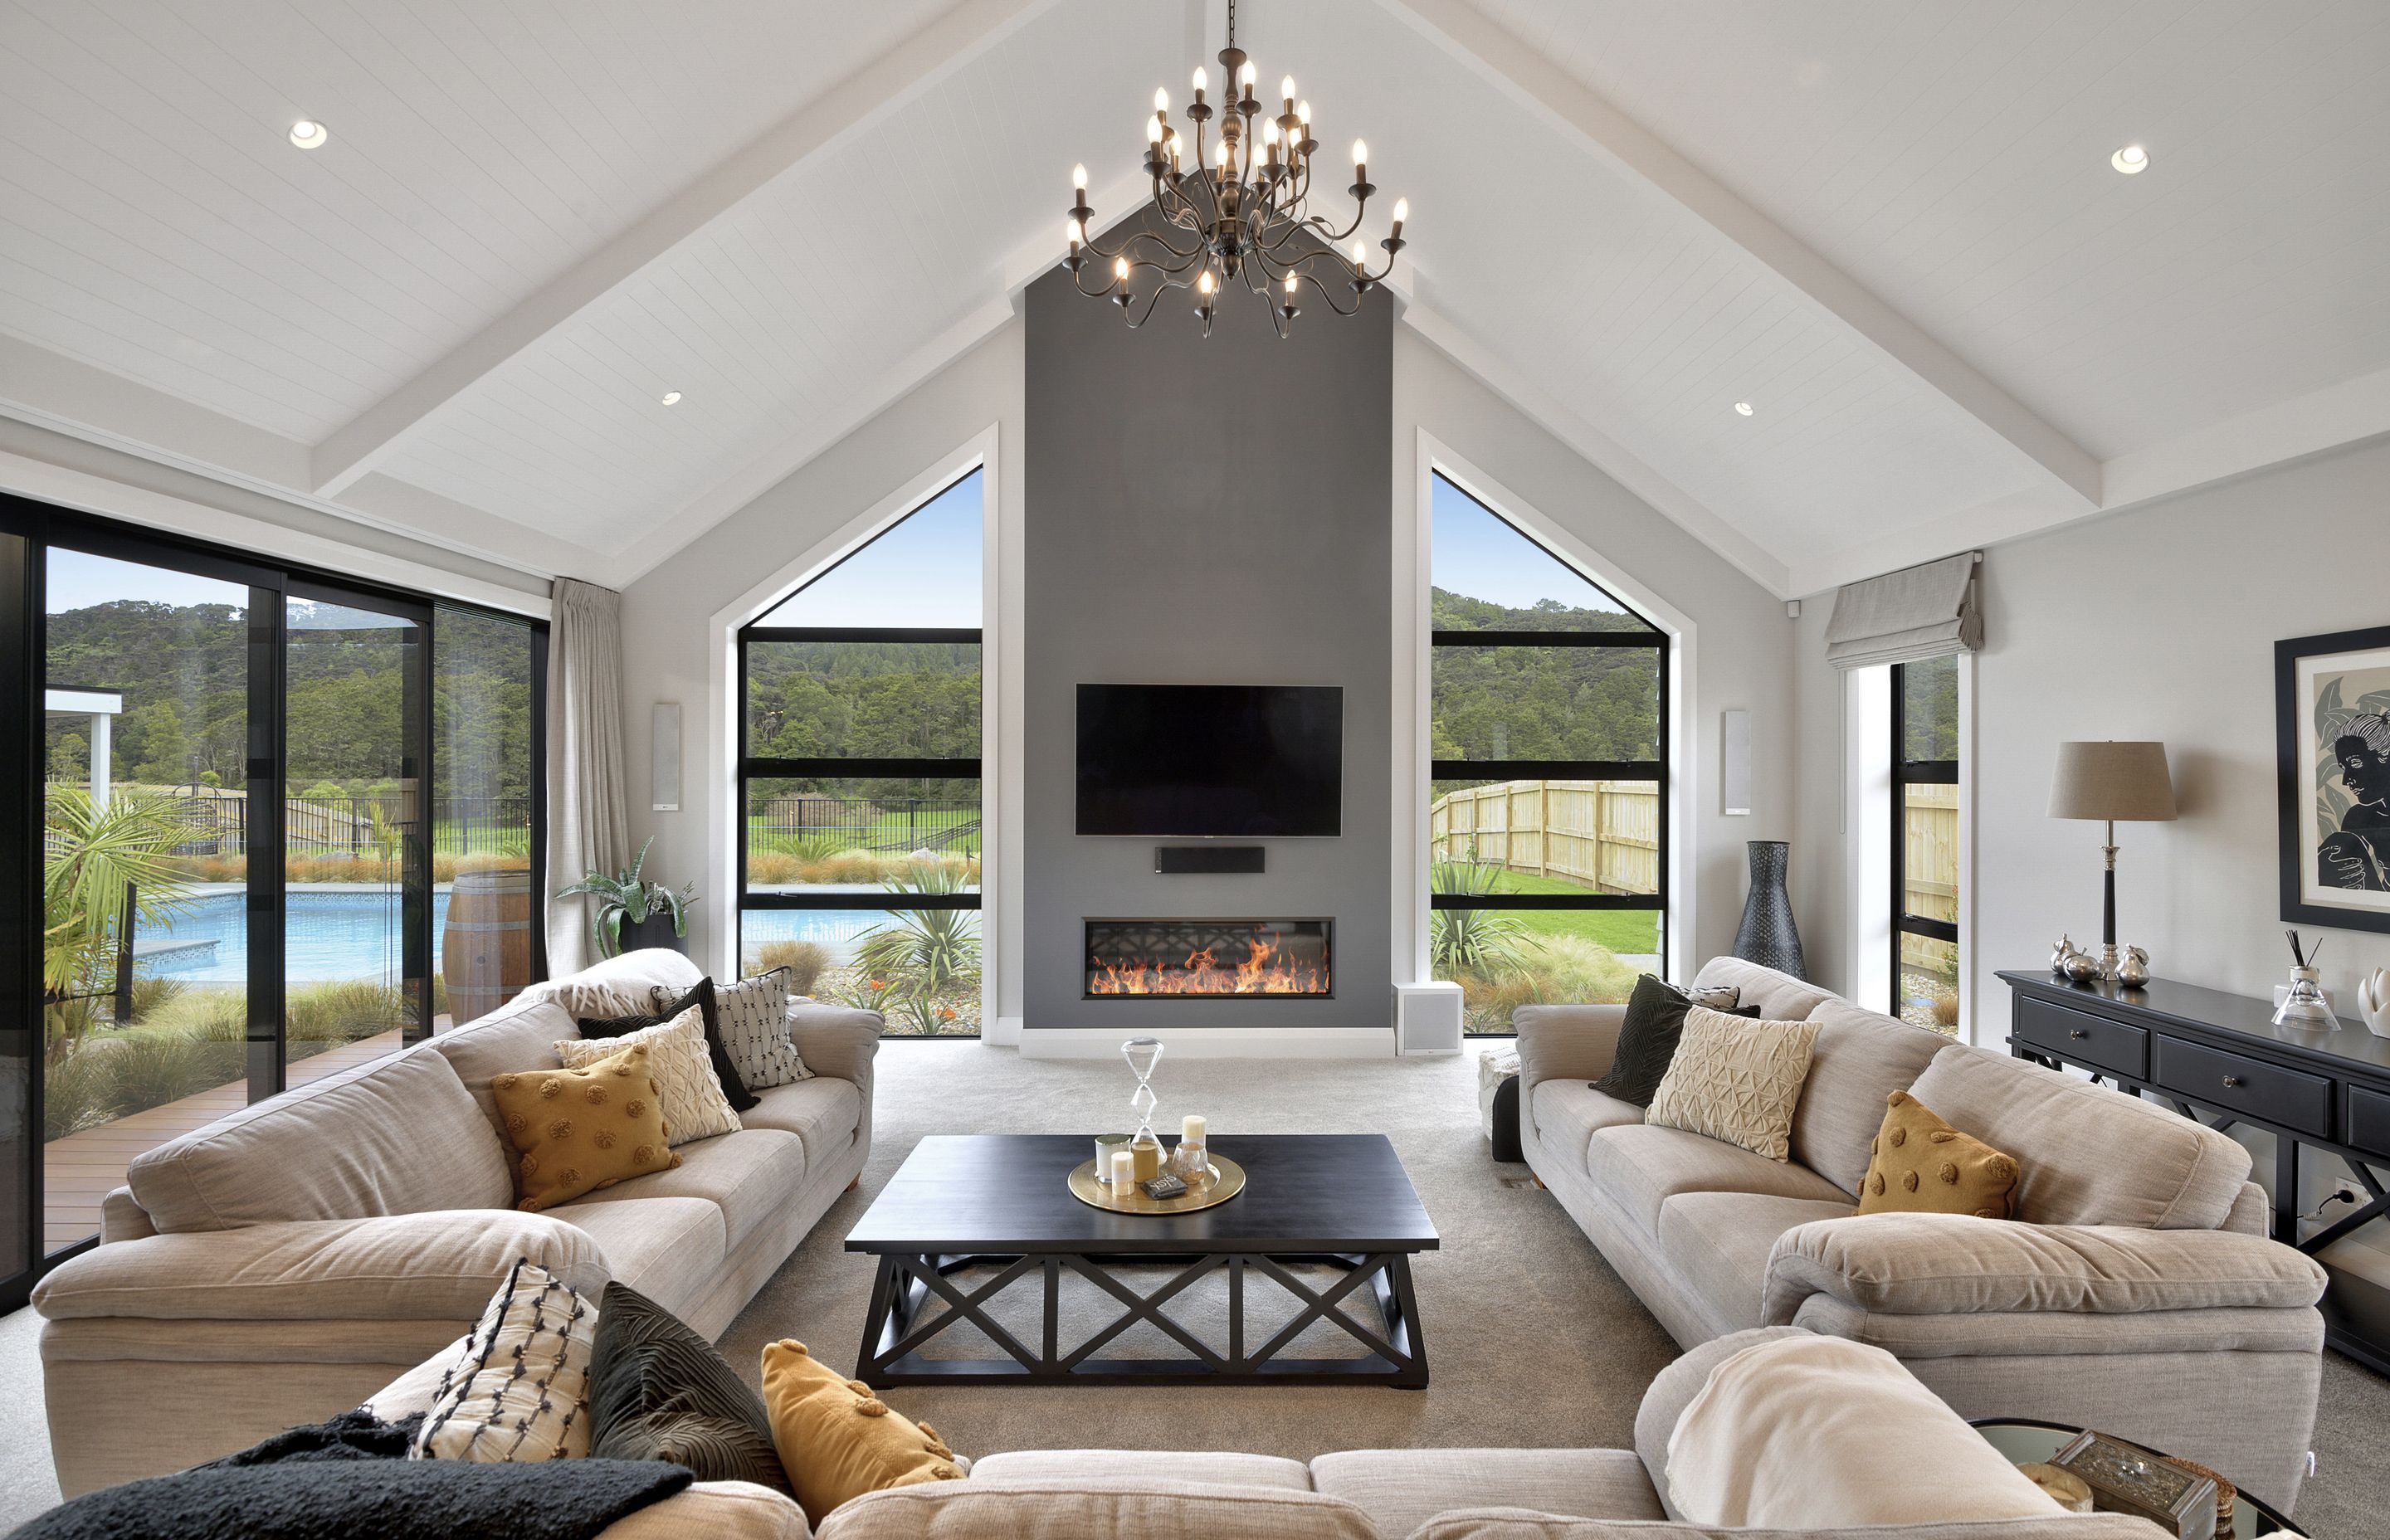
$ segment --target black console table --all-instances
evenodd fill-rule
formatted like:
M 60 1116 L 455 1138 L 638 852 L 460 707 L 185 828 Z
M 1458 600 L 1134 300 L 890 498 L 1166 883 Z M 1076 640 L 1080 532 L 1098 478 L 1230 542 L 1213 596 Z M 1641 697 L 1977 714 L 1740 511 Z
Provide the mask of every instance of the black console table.
M 2368 1162 L 2390 1168 L 2390 1043 L 2346 1020 L 2336 1032 L 2276 1027 L 2269 1002 L 2161 980 L 2137 989 L 2112 982 L 2076 985 L 2038 970 L 1998 973 L 2012 989 L 2011 1055 L 2052 1067 L 2072 1066 L 2126 1090 L 2148 1093 L 2221 1131 L 2242 1123 L 2273 1133 L 2276 1147 L 2271 1231 L 2274 1238 L 2313 1254 L 2367 1224 L 2390 1220 L 2390 1193 Z M 2325 1263 L 2331 1278 L 2322 1305 L 2330 1345 L 2382 1373 L 2390 1374 L 2390 1289 Z M 2335 1156 L 2367 1195 L 2367 1200 L 2303 1240 L 2297 1236 L 2301 1150 Z

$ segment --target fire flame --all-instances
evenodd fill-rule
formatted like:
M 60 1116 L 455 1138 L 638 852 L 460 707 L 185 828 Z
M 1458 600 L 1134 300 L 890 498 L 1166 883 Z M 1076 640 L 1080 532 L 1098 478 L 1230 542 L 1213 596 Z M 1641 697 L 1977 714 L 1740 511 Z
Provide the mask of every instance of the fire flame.
M 1330 992 L 1327 968 L 1315 963 L 1300 963 L 1281 955 L 1275 942 L 1255 936 L 1247 943 L 1248 956 L 1242 962 L 1224 966 L 1210 947 L 1197 950 L 1178 963 L 1157 963 L 1131 959 L 1093 961 L 1088 991 L 1090 995 L 1326 995 Z

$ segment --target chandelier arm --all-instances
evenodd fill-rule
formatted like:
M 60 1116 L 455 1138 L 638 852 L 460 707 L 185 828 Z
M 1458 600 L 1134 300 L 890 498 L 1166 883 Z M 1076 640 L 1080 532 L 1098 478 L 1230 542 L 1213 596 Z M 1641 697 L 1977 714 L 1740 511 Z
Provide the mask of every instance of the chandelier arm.
M 1174 185 L 1166 188 L 1167 199 L 1158 193 L 1155 201 L 1156 208 L 1173 227 L 1187 230 L 1201 237 L 1201 212 L 1180 186 Z
M 1150 316 L 1163 292 L 1176 286 L 1165 282 L 1157 286 L 1146 302 L 1144 310 L 1134 319 L 1127 321 L 1128 329 L 1139 329 Z

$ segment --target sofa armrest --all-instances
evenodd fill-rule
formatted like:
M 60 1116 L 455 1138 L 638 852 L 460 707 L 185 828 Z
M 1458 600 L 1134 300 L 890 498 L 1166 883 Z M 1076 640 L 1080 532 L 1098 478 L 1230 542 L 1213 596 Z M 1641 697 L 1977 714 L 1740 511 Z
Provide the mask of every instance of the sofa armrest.
M 1592 1081 L 1610 1070 L 1625 1017 L 1625 1005 L 1534 1006 L 1518 1007 L 1511 1017 L 1520 1058 L 1519 1092 L 1522 1123 L 1533 1128 L 1533 1093 L 1537 1084 L 1549 1079 Z
M 517 1260 L 533 1260 L 584 1294 L 600 1290 L 610 1275 L 598 1243 L 586 1233 L 550 1216 L 503 1210 L 453 1210 L 361 1219 L 276 1223 L 226 1230 L 160 1235 L 97 1247 L 52 1271 L 33 1290 L 33 1304 L 47 1319 L 118 1316 L 177 1319 L 291 1320 L 335 1319 L 475 1320 Z
M 101 1207 L 100 1240 L 104 1244 L 139 1238 L 159 1233 L 150 1216 L 133 1197 L 129 1186 L 118 1186 L 104 1196 Z
M 816 1074 L 848 1080 L 856 1085 L 860 1094 L 860 1110 L 854 1142 L 857 1161 L 867 1157 L 874 1123 L 874 1061 L 885 1026 L 881 1012 L 799 1001 L 789 1006 L 789 1036 L 807 1068 Z
M 1683 1516 L 1670 1500 L 1666 1475 L 1667 1447 L 1672 1434 L 1686 1407 L 1703 1389 L 1718 1364 L 1751 1346 L 1781 1338 L 1810 1335 L 1806 1331 L 1789 1326 L 1771 1326 L 1733 1333 L 1695 1346 L 1662 1369 L 1648 1388 L 1638 1406 L 1634 1426 L 1635 1449 L 1670 1519 L 1682 1521 Z
M 2323 1294 L 2325 1270 L 2303 1252 L 2263 1238 L 2221 1231 L 2154 1230 L 2106 1226 L 2039 1226 L 1960 1215 L 1885 1213 L 1813 1222 L 1786 1231 L 1773 1245 L 1763 1289 L 1762 1319 L 1771 1325 L 1791 1323 L 1805 1299 L 1822 1292 L 1870 1313 L 1904 1315 L 2022 1312 L 2117 1314 L 2214 1308 L 2308 1308 Z

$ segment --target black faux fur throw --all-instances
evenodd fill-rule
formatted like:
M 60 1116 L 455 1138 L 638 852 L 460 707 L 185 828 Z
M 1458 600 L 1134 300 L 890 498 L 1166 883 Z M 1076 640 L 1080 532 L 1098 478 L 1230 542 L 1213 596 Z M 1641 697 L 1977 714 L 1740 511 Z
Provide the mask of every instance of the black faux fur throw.
M 290 1430 L 251 1448 L 178 1474 L 127 1482 L 75 1498 L 19 1527 L 9 1540 L 590 1540 L 617 1520 L 679 1492 L 695 1479 L 689 1469 L 665 1462 L 588 1459 L 502 1463 L 403 1459 L 413 1421 L 392 1425 L 353 1411 L 324 1424 Z

